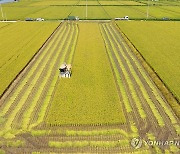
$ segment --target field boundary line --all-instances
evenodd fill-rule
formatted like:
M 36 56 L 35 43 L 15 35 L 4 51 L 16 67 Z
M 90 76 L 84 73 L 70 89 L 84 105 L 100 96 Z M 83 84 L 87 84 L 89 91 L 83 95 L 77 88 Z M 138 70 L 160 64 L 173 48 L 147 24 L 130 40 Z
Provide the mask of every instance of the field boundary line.
M 152 80 L 161 92 L 177 116 L 179 119 L 180 117 L 180 112 L 176 106 L 180 104 L 178 98 L 173 94 L 168 86 L 164 83 L 160 77 L 155 71 L 153 68 L 146 60 L 140 52 L 130 40 L 127 36 L 120 28 L 117 24 L 118 23 L 114 22 L 115 27 L 116 27 L 129 47 L 137 57 L 138 61 L 139 60 L 143 67 L 147 72 L 151 78 Z

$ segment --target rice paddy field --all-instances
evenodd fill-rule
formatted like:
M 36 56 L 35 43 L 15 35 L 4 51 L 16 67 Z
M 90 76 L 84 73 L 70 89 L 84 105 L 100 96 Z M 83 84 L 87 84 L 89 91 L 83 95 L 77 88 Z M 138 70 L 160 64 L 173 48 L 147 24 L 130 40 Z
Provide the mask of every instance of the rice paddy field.
M 170 106 L 168 102 L 157 87 L 136 56 L 121 32 L 113 22 L 93 23 L 64 22 L 59 25 L 54 21 L 52 27 L 57 27 L 53 34 L 49 38 L 34 57 L 22 71 L 6 91 L 0 100 L 0 127 L 0 137 L 1 151 L 7 152 L 16 150 L 17 153 L 46 152 L 66 153 L 75 152 L 86 152 L 90 153 L 99 152 L 103 153 L 110 151 L 115 153 L 124 151 L 129 152 L 145 153 L 168 152 L 178 152 L 178 145 L 168 145 L 162 149 L 158 146 L 153 146 L 149 144 L 143 144 L 140 148 L 135 150 L 131 142 L 132 139 L 141 137 L 143 141 L 150 140 L 154 141 L 162 139 L 175 140 L 179 140 L 179 120 L 174 111 Z M 73 65 L 73 73 L 70 79 L 59 78 L 59 67 L 64 61 Z M 15 26 L 19 23 L 3 24 L 0 30 L 5 31 L 10 25 Z M 41 24 L 45 26 L 48 23 L 31 23 L 34 24 Z M 21 23 L 21 27 L 25 26 Z
M 138 22 L 134 21 L 136 22 L 117 22 L 118 25 L 121 29 L 133 43 L 136 47 L 141 53 L 146 60 L 155 70 L 161 77 L 161 78 L 164 82 L 171 90 L 177 97 L 179 99 L 180 94 L 179 87 L 180 79 L 179 80 L 180 73 L 179 75 L 180 71 L 175 71 L 180 67 L 178 62 L 180 57 L 179 56 L 179 51 L 180 45 L 178 41 L 176 40 L 180 40 L 180 32 L 179 28 L 180 24 L 179 22 L 165 22 L 167 23 L 161 22 Z
M 179 47 L 180 34 L 179 29 L 179 21 L 158 21 L 165 17 L 171 20 L 179 20 L 179 1 L 106 1 L 88 1 L 87 14 L 86 18 L 86 1 L 63 1 L 52 0 L 30 1 L 25 0 L 21 2 L 1 4 L 1 20 L 18 20 L 16 21 L 0 21 L 0 147 L 0 153 L 98 153 L 133 153 L 140 154 L 180 153 L 180 119 L 179 100 L 180 96 L 179 85 Z M 65 62 L 72 65 L 72 73 L 70 78 L 62 78 L 59 68 Z M 122 17 L 127 15 L 131 19 L 127 21 L 114 21 L 114 17 Z M 28 21 L 23 21 L 27 18 L 45 18 L 44 22 Z M 72 21 L 62 20 L 70 16 L 79 16 L 80 21 Z
M 54 0 L 50 1 L 44 0 L 39 1 L 23 1 L 11 3 L 3 4 L 1 6 L 4 15 L 0 16 L 0 20 L 24 20 L 29 17 L 33 18 L 37 18 L 41 17 L 47 20 L 61 20 L 67 18 L 69 15 L 74 16 L 78 16 L 82 20 L 86 19 L 86 2 L 87 4 L 87 19 L 91 20 L 102 19 L 102 20 L 107 19 L 113 19 L 119 17 L 129 16 L 130 19 L 146 19 L 153 20 L 151 19 L 160 20 L 165 17 L 170 19 L 169 20 L 180 20 L 180 12 L 179 1 L 175 1 L 171 2 L 167 1 L 155 1 L 148 3 L 148 1 L 99 1 L 95 0 L 87 1 L 83 0 L 77 1 L 78 0 L 66 1 L 61 1 Z
M 0 34 L 1 42 L 0 46 L 1 50 L 0 55 L 0 73 L 1 77 L 0 84 L 0 96 L 5 90 L 9 84 L 19 73 L 29 61 L 39 49 L 54 30 L 57 27 L 58 23 L 6 23 L 0 23 Z M 12 66 L 16 66 L 15 68 Z

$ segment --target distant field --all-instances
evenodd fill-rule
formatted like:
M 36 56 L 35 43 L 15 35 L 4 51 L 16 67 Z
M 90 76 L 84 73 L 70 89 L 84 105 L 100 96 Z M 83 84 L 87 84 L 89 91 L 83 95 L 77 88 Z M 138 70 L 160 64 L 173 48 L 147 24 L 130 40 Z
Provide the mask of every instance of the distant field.
M 142 1 L 138 2 L 134 1 L 103 1 L 91 0 L 87 2 L 87 19 L 112 19 L 116 17 L 120 17 L 129 16 L 130 19 L 147 19 L 147 9 L 149 14 L 148 19 L 161 19 L 165 17 L 172 19 L 180 19 L 180 7 L 174 5 L 173 1 L 171 6 L 171 2 L 164 1 L 160 2 L 151 2 L 148 10 L 147 1 Z M 24 20 L 28 17 L 36 18 L 41 17 L 47 20 L 58 20 L 66 18 L 69 15 L 78 16 L 82 19 L 86 19 L 86 0 L 79 1 L 75 0 L 71 1 L 43 0 L 39 1 L 22 1 L 14 3 L 3 4 L 2 9 L 4 13 L 4 20 Z M 3 20 L 2 16 L 0 16 L 0 20 Z
M 53 19 L 51 20 L 58 19 L 56 20 L 61 19 L 63 19 L 67 17 L 72 10 L 74 8 L 71 6 L 49 6 L 44 9 L 38 11 L 34 13 L 29 14 L 27 17 L 36 18 L 41 17 L 45 19 Z
M 128 1 L 124 0 L 126 1 L 117 1 L 122 5 L 145 5 L 136 1 Z
M 180 19 L 180 7 L 176 6 L 153 6 L 149 7 L 149 17 L 151 18 L 155 18 L 160 19 L 164 17 L 167 17 L 171 19 Z M 143 12 L 146 16 L 147 8 L 148 7 L 141 6 L 143 7 L 136 6 L 134 6 L 131 8 L 140 12 Z
M 162 1 L 140 1 L 141 3 L 148 4 L 149 3 L 151 5 L 172 5 L 170 6 L 175 5 L 180 5 L 180 1 L 175 1 L 177 0 L 174 1 L 170 0 L 172 1 L 164 0 Z
M 58 23 L 12 23 L 8 24 L 0 23 L 0 43 L 1 41 L 0 48 L 1 48 L 0 53 L 1 57 L 0 62 L 0 74 L 1 78 L 0 83 L 0 95 L 2 94 L 5 89 L 15 77 L 19 72 L 27 63 L 30 59 L 38 50 L 53 31 L 56 27 L 57 27 Z
M 169 11 L 173 13 L 180 14 L 180 7 L 176 6 L 161 6 L 160 8 L 165 10 L 163 11 Z
M 7 17 L 8 20 L 25 20 L 26 17 L 30 17 L 27 15 L 32 14 L 33 14 L 40 10 L 44 9 L 46 7 L 39 6 L 41 7 L 3 7 L 4 15 L 4 19 L 5 21 Z M 3 19 L 1 15 L 0 18 L 1 21 Z
M 100 1 L 98 2 L 102 5 L 123 5 L 119 3 L 121 2 L 117 1 Z
M 132 7 L 126 6 L 104 6 L 104 8 L 111 18 L 120 17 L 122 17 L 128 15 L 130 19 L 146 19 L 147 17 L 147 6 L 130 6 Z M 180 19 L 180 7 L 176 6 L 151 6 L 150 8 L 149 6 L 148 17 L 150 19 L 162 19 L 163 17 L 167 17 L 171 19 Z
M 180 71 L 178 71 L 180 67 L 179 58 L 180 60 L 179 53 L 180 45 L 178 40 L 180 40 L 180 29 L 179 31 L 180 23 L 178 22 L 137 22 L 133 21 L 135 22 L 117 22 L 120 28 L 128 37 L 136 47 L 141 53 L 147 61 L 155 70 L 161 78 L 165 83 L 177 97 L 179 100 L 180 98 L 180 87 L 179 89 L 180 80 L 179 75 L 180 77 Z
M 88 9 L 87 15 L 87 19 L 110 19 L 110 17 L 109 16 L 101 6 L 89 6 Z M 86 19 L 86 7 L 84 6 L 76 6 L 78 7 L 74 7 L 74 8 L 70 15 L 75 16 L 79 16 L 80 19 Z
M 46 122 L 49 124 L 56 124 L 60 125 L 69 124 L 108 124 L 125 123 L 125 118 L 122 109 L 115 83 L 109 61 L 105 51 L 105 49 L 98 25 L 97 23 L 80 23 L 79 26 L 80 33 L 79 34 L 78 40 L 73 63 L 73 76 L 69 79 L 60 79 L 58 85 L 50 110 L 48 114 Z
M 97 2 L 99 1 L 93 0 L 95 1 L 87 1 L 87 5 L 101 5 Z M 81 1 L 77 4 L 80 5 L 86 5 L 86 1 Z
M 111 18 L 119 17 L 123 17 L 128 15 L 130 19 L 136 18 L 137 19 L 146 18 L 146 16 L 145 12 L 141 11 L 138 10 L 128 6 L 120 6 L 122 7 L 116 6 L 104 6 L 104 8 Z
M 87 19 L 112 19 L 116 17 L 120 17 L 129 16 L 130 19 L 147 19 L 147 10 L 149 15 L 148 18 L 151 19 L 161 19 L 165 17 L 172 19 L 180 19 L 180 8 L 178 4 L 180 4 L 178 1 L 162 1 L 154 2 L 156 1 L 150 2 L 149 10 L 147 5 L 149 1 L 128 1 L 130 0 L 124 1 L 113 1 L 115 0 L 110 1 L 104 0 L 106 1 L 89 0 L 91 1 L 87 1 Z M 31 0 L 33 1 L 24 1 L 16 2 L 12 3 L 2 4 L 2 9 L 4 13 L 4 20 L 25 20 L 25 18 L 30 17 L 36 18 L 41 17 L 46 19 L 44 20 L 60 20 L 66 18 L 68 15 L 79 16 L 81 20 L 86 18 L 86 1 L 84 0 L 79 1 L 77 0 L 68 1 L 62 0 L 63 1 L 54 0 L 50 1 L 44 0 L 37 1 Z M 0 20 L 3 20 L 2 16 L 0 16 Z
M 65 1 L 61 0 L 63 1 L 59 1 L 55 0 L 57 1 L 38 1 L 34 3 L 33 2 L 31 6 L 44 6 L 57 5 L 74 5 L 78 3 L 78 1 L 73 0 L 75 1 Z
M 34 3 L 36 3 L 36 1 L 22 1 L 18 2 L 4 3 L 1 5 L 4 7 L 20 7 L 32 5 Z

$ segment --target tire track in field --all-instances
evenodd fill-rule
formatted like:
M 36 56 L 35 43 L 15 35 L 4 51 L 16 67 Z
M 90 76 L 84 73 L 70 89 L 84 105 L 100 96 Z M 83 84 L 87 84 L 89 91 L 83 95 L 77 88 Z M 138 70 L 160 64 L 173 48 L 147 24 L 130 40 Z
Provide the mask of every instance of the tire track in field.
M 173 127 L 173 123 L 178 124 L 179 122 L 177 118 L 172 112 L 174 112 L 170 109 L 168 113 L 164 110 L 169 108 L 168 104 L 162 95 L 154 84 L 144 70 L 140 68 L 140 64 L 135 63 L 136 57 L 131 53 L 130 49 L 125 46 L 125 42 L 124 44 L 122 37 L 120 40 L 119 36 L 120 38 L 118 31 L 109 24 L 103 24 L 102 26 L 104 30 L 105 40 L 106 44 L 109 48 L 111 51 L 112 57 L 114 60 L 119 71 L 120 71 L 119 74 L 121 77 L 125 86 L 129 93 L 132 93 L 132 95 L 136 95 L 135 97 L 139 98 L 141 104 L 143 109 L 147 115 L 145 122 L 146 123 L 150 122 L 153 126 L 151 129 L 152 132 L 155 133 L 156 137 L 163 137 L 162 133 L 167 133 L 169 134 L 169 138 L 176 138 L 177 136 L 176 132 Z M 133 113 L 135 117 L 134 116 L 137 125 L 138 124 L 142 121 L 142 117 L 140 115 L 141 113 L 138 114 L 139 109 L 137 107 L 137 102 L 130 101 L 134 111 Z M 127 87 L 133 86 L 135 91 L 131 91 L 134 90 Z M 142 125 L 138 125 L 140 131 Z M 128 97 L 130 96 L 131 100 L 132 99 L 130 94 Z M 168 117 L 171 116 L 171 119 Z M 128 85 L 128 81 L 129 79 L 129 83 Z M 118 59 L 119 56 L 119 61 Z M 125 69 L 124 71 L 122 70 Z M 161 118 L 160 120 L 158 119 Z

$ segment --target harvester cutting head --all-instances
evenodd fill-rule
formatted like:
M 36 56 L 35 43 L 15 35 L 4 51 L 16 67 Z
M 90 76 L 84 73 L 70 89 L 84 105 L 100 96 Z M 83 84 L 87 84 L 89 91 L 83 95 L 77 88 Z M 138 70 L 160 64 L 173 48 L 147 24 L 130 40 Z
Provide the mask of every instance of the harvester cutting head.
M 59 69 L 60 73 L 60 77 L 66 78 L 70 78 L 71 76 L 71 67 L 72 69 L 71 64 L 69 64 L 63 63 L 60 67 Z

